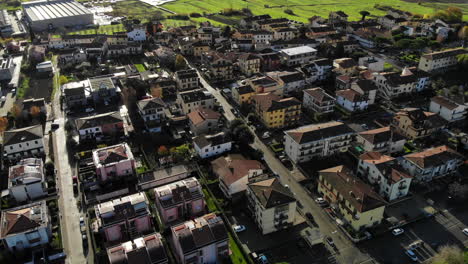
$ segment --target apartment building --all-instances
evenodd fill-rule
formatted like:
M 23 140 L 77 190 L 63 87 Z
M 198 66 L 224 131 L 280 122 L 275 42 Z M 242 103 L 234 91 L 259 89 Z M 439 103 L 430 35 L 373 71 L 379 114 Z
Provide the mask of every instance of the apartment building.
M 425 182 L 429 182 L 436 178 L 446 176 L 454 173 L 464 161 L 464 156 L 452 149 L 446 146 L 440 146 L 433 148 L 427 149 L 421 152 L 413 153 L 404 156 L 401 165 L 413 176 L 416 181 Z
M 246 104 L 250 104 L 252 101 L 252 96 L 255 95 L 255 91 L 253 89 L 251 85 L 247 84 L 247 85 L 236 86 L 231 89 L 231 93 L 234 101 L 239 105 Z
M 330 77 L 332 73 L 333 67 L 333 61 L 330 60 L 326 58 L 320 58 L 322 59 L 317 59 L 312 61 L 311 63 L 306 65 L 301 68 L 301 71 L 306 75 L 305 79 L 307 84 L 311 84 L 317 82 L 323 81 Z
M 3 157 L 11 161 L 29 157 L 39 157 L 44 155 L 44 151 L 43 130 L 42 125 L 34 125 L 36 126 L 24 127 L 26 128 L 13 129 L 3 132 Z
M 2 210 L 1 215 L 0 238 L 5 246 L 14 253 L 35 247 L 44 246 L 48 245 L 52 236 L 52 230 L 51 221 L 45 199 L 41 201 L 9 209 Z
M 168 264 L 168 259 L 167 254 L 162 241 L 162 237 L 159 233 L 156 233 L 144 236 L 143 236 L 120 244 L 106 249 L 110 264 L 140 263 L 155 264 Z
M 151 132 L 161 132 L 163 124 L 162 124 L 166 117 L 165 111 L 166 105 L 161 98 L 150 98 L 146 99 L 138 100 L 137 105 L 138 111 L 144 122 L 146 129 Z
M 350 58 L 341 58 L 339 59 L 335 59 L 333 62 L 334 69 L 333 71 L 339 75 L 353 75 L 357 73 L 357 69 L 358 65 L 356 61 L 354 59 Z
M 323 197 L 327 201 L 335 207 L 335 213 L 356 231 L 363 231 L 367 228 L 375 227 L 381 223 L 384 218 L 384 212 L 386 204 L 385 200 L 376 193 L 371 187 L 355 176 L 349 168 L 343 165 L 319 171 L 318 191 Z
M 96 222 L 97 227 L 101 233 L 106 242 L 111 243 L 119 243 L 137 238 L 152 231 L 152 223 L 148 200 L 143 192 L 137 193 L 99 204 L 95 206 Z
M 396 129 L 390 126 L 385 127 L 364 131 L 357 134 L 356 138 L 357 144 L 358 142 L 365 152 L 368 152 L 395 153 L 402 152 L 407 139 L 399 133 L 395 131 Z
M 232 141 L 229 136 L 223 132 L 218 133 L 210 135 L 203 134 L 194 138 L 193 140 L 194 148 L 197 153 L 202 159 L 207 158 L 218 155 L 231 150 L 232 146 Z
M 276 72 L 271 72 L 267 73 L 267 75 L 273 78 L 283 85 L 283 96 L 290 96 L 295 93 L 302 91 L 306 84 L 305 77 L 302 72 L 296 71 L 274 71 Z
M 200 217 L 171 227 L 171 237 L 174 248 L 174 253 L 177 263 L 185 264 L 223 263 L 222 262 L 225 258 L 229 258 L 229 237 L 222 218 L 213 213 L 211 213 Z
M 314 88 L 307 89 L 303 91 L 303 104 L 304 108 L 308 109 L 313 112 L 319 114 L 324 114 L 333 113 L 336 99 L 327 93 L 326 93 L 324 89 L 318 87 Z
M 379 89 L 379 95 L 385 99 L 391 99 L 395 97 L 423 90 L 429 85 L 429 75 L 413 68 L 405 68 L 401 73 L 391 72 L 374 73 L 374 82 Z
M 255 94 L 253 98 L 255 113 L 267 128 L 280 128 L 292 126 L 297 124 L 300 118 L 301 112 L 301 102 L 294 97 L 284 98 L 282 99 L 278 96 L 274 94 L 270 93 Z
M 352 138 L 355 133 L 352 129 L 343 123 L 335 121 L 325 123 L 315 124 L 303 126 L 298 128 L 285 131 L 284 143 L 286 155 L 295 163 L 305 162 L 317 157 L 317 158 L 329 156 L 337 153 L 346 151 L 350 146 Z
M 425 54 L 422 55 L 419 62 L 418 69 L 426 72 L 445 71 L 458 64 L 457 56 L 459 55 L 468 53 L 468 51 L 462 47 L 459 48 L 451 49 Z
M 193 111 L 194 111 L 200 107 L 211 109 L 214 109 L 216 103 L 216 99 L 211 93 L 204 89 L 196 89 L 194 90 L 186 91 L 178 93 L 176 102 L 182 109 L 183 114 L 188 114 Z
M 176 72 L 175 75 L 175 80 L 177 85 L 177 89 L 181 91 L 188 90 L 196 89 L 199 88 L 199 77 L 197 71 L 194 69 L 190 69 L 186 70 L 181 70 Z
M 93 150 L 93 161 L 96 168 L 96 173 L 99 180 L 102 181 L 112 180 L 116 178 L 126 177 L 134 174 L 135 168 L 135 160 L 130 148 L 126 142 L 121 144 L 115 145 Z
M 378 186 L 376 189 L 380 196 L 381 196 L 390 202 L 404 197 L 408 194 L 411 182 L 413 177 L 401 166 L 395 158 L 383 154 L 379 152 L 367 152 L 359 156 L 359 163 L 357 171 L 357 176 L 366 178 L 370 185 Z
M 347 22 L 348 20 L 348 16 L 345 12 L 341 11 L 336 11 L 334 12 L 330 12 L 329 15 L 329 22 L 330 24 L 342 22 Z
M 310 63 L 316 58 L 317 54 L 317 50 L 311 47 L 307 46 L 301 46 L 299 47 L 283 49 L 279 51 L 281 60 L 284 65 L 290 67 L 294 66 L 298 66 Z
M 212 80 L 231 80 L 234 78 L 233 71 L 234 67 L 232 61 L 222 53 L 215 51 L 208 51 L 210 52 L 203 53 L 201 57 L 201 62 L 207 66 L 207 70 L 204 74 Z
M 283 96 L 283 84 L 277 80 L 269 76 L 260 76 L 262 77 L 258 77 L 247 79 L 246 84 L 251 86 L 255 93 L 274 93 L 274 94 L 279 96 Z
M 47 195 L 47 186 L 44 175 L 43 163 L 42 159 L 32 158 L 28 158 L 22 160 L 17 164 L 9 168 L 8 183 L 8 191 L 11 197 L 18 203 L 37 199 L 43 197 Z
M 246 194 L 248 202 L 247 206 L 252 213 L 255 222 L 263 235 L 269 234 L 281 230 L 286 229 L 293 226 L 296 214 L 296 210 L 297 202 L 292 192 L 280 183 L 279 179 L 275 178 L 271 178 L 269 179 L 253 182 L 248 185 Z
M 260 57 L 250 53 L 245 53 L 240 56 L 238 60 L 239 67 L 241 72 L 248 77 L 252 76 L 252 75 L 260 73 L 261 67 L 261 62 Z
M 217 112 L 210 109 L 200 107 L 196 110 L 191 112 L 187 116 L 189 123 L 190 129 L 195 135 L 208 134 L 215 132 L 219 129 L 218 124 L 221 117 L 221 114 Z
M 367 109 L 369 105 L 369 98 L 352 89 L 345 89 L 343 90 L 337 90 L 336 93 L 336 104 L 351 112 L 359 111 L 363 111 Z
M 197 179 L 193 177 L 171 183 L 160 187 L 154 188 L 156 206 L 158 210 L 161 220 L 166 224 L 175 223 L 189 219 L 192 219 L 197 216 L 203 215 L 205 212 L 205 203 L 201 186 Z
M 437 114 L 430 112 L 426 112 L 420 109 L 416 108 L 405 108 L 397 112 L 393 118 L 392 124 L 397 130 L 399 132 L 405 136 L 410 139 L 414 139 L 428 136 L 446 126 L 447 122 Z
M 454 101 L 448 98 L 441 96 L 436 96 L 431 99 L 429 109 L 430 112 L 440 115 L 444 119 L 449 122 L 454 122 L 466 119 L 468 105 L 461 104 Z
M 123 118 L 118 111 L 114 111 L 116 112 L 111 112 L 102 114 L 79 118 L 75 119 L 75 125 L 78 131 L 80 140 L 93 139 L 97 141 L 101 141 L 107 138 L 123 136 L 125 133 Z

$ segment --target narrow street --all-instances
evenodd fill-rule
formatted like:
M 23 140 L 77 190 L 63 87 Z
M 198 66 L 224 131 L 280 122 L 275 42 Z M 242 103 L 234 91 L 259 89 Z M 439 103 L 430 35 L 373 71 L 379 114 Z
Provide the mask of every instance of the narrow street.
M 301 185 L 297 183 L 296 178 L 306 178 L 297 168 L 290 172 L 275 156 L 271 151 L 258 137 L 250 127 L 252 133 L 255 137 L 254 143 L 251 146 L 255 149 L 261 150 L 264 154 L 264 159 L 270 168 L 279 175 L 283 184 L 287 184 L 296 197 L 304 207 L 304 214 L 310 212 L 313 216 L 315 221 L 318 225 L 323 235 L 332 237 L 339 250 L 339 254 L 335 256 L 339 263 L 346 264 L 372 263 L 372 258 L 367 254 L 360 251 L 338 228 L 325 213 L 322 208 L 317 205 L 312 198 Z M 236 118 L 232 113 L 232 107 L 218 90 L 209 85 L 199 73 L 201 83 L 207 90 L 211 92 L 223 108 L 225 117 L 230 121 Z
M 82 241 L 79 221 L 80 213 L 77 207 L 77 201 L 74 196 L 72 178 L 72 169 L 69 162 L 66 146 L 65 120 L 64 115 L 60 108 L 60 91 L 56 91 L 55 96 L 52 102 L 53 111 L 55 116 L 55 122 L 59 124 L 59 128 L 53 132 L 53 141 L 55 161 L 55 165 L 57 172 L 57 190 L 59 195 L 58 204 L 61 217 L 61 227 L 62 241 L 65 252 L 67 255 L 66 263 L 73 264 L 78 264 L 87 263 L 86 259 L 83 253 Z

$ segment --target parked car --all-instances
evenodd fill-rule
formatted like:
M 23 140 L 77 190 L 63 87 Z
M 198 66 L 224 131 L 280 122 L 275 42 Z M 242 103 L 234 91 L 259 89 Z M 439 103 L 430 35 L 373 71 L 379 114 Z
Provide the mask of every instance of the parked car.
M 0 100 L 2 104 L 3 103 L 6 101 L 6 96 L 2 96 Z
M 331 246 L 331 247 L 335 247 L 335 246 L 334 242 L 332 238 L 327 236 L 326 239 L 327 244 Z
M 257 259 L 257 263 L 262 264 L 268 264 L 269 262 L 267 258 L 264 254 L 260 254 Z
M 328 202 L 324 199 L 320 197 L 318 198 L 317 199 L 316 197 L 315 202 L 321 206 L 322 207 L 324 207 L 328 205 Z
M 415 262 L 419 260 L 415 253 L 411 250 L 406 250 L 405 253 L 411 260 Z
M 464 228 L 462 231 L 464 234 L 468 236 L 468 228 Z
M 246 227 L 243 225 L 234 225 L 233 228 L 233 230 L 237 233 L 241 232 L 246 230 Z
M 314 222 L 314 219 L 311 213 L 309 212 L 308 211 L 305 215 L 308 220 L 312 222 Z
M 412 243 L 408 246 L 408 249 L 413 250 L 417 249 L 418 248 L 423 245 L 424 242 L 420 240 L 418 240 Z
M 12 89 L 11 91 L 13 96 L 17 95 L 16 94 L 16 89 Z
M 395 236 L 396 236 L 400 235 L 404 233 L 404 230 L 401 228 L 396 228 L 392 230 L 392 234 Z
M 264 133 L 263 132 L 262 139 L 266 139 L 270 137 L 271 136 L 269 132 L 268 131 Z
M 80 217 L 79 221 L 80 219 L 80 228 L 81 226 L 85 226 L 85 224 L 84 217 Z

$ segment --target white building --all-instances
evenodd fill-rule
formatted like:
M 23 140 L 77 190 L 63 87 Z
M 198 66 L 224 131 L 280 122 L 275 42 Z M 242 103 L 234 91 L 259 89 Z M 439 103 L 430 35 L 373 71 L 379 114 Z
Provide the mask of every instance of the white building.
M 176 72 L 174 77 L 177 85 L 178 90 L 190 90 L 199 88 L 199 77 L 197 71 L 193 69 L 190 69 L 186 70 L 181 70 Z
M 450 122 L 458 121 L 465 119 L 467 112 L 468 106 L 461 104 L 457 103 L 454 101 L 442 96 L 436 96 L 431 99 L 429 111 L 435 113 L 439 115 L 446 120 Z
M 369 98 L 364 95 L 362 95 L 356 91 L 352 89 L 346 89 L 344 90 L 340 90 L 336 91 L 336 104 L 340 105 L 341 106 L 347 110 L 351 112 L 360 111 L 366 110 L 368 108 L 369 104 Z
M 0 237 L 4 244 L 10 251 L 15 252 L 34 247 L 49 244 L 52 233 L 51 232 L 51 222 L 45 200 L 42 201 L 1 211 Z
M 371 56 L 373 57 L 363 57 L 359 58 L 358 62 L 359 66 L 361 66 L 365 67 L 369 70 L 375 72 L 381 72 L 384 70 L 384 66 L 385 60 L 380 58 L 375 57 Z
M 428 74 L 418 70 L 414 68 L 404 68 L 403 73 L 390 72 L 374 73 L 374 82 L 377 86 L 379 90 L 379 95 L 386 99 L 391 99 L 395 97 L 420 91 L 425 89 L 429 84 L 430 80 Z
M 14 198 L 17 203 L 20 203 L 26 201 L 34 200 L 47 195 L 47 190 L 46 183 L 44 177 L 43 163 L 41 159 L 34 158 L 22 159 L 17 165 L 12 166 L 9 168 L 8 185 L 9 194 Z
M 327 93 L 326 93 L 324 89 L 320 88 L 311 88 L 303 91 L 304 95 L 303 96 L 303 106 L 308 109 L 316 113 L 322 114 L 333 113 L 336 99 Z
M 43 130 L 41 125 L 32 126 L 18 129 L 10 130 L 3 132 L 3 153 L 4 157 L 11 160 L 15 159 L 31 157 L 36 156 L 42 156 L 44 153 Z
M 459 48 L 440 51 L 426 54 L 422 55 L 419 62 L 418 69 L 428 72 L 439 71 L 445 71 L 454 66 L 458 64 L 457 56 L 461 54 L 466 54 L 468 51 L 461 47 Z
M 131 30 L 127 32 L 127 36 L 129 41 L 141 42 L 146 41 L 146 31 L 145 27 L 141 26 L 142 27 L 135 27 L 131 29 Z
M 248 208 L 252 213 L 255 222 L 263 235 L 292 227 L 294 223 L 296 212 L 296 200 L 293 194 L 289 189 L 282 185 L 277 178 L 272 178 L 266 180 L 250 183 L 247 189 Z
M 301 70 L 305 75 L 305 79 L 307 84 L 311 84 L 315 82 L 326 80 L 327 78 L 331 76 L 333 68 L 333 63 L 330 59 L 323 58 L 314 60 L 309 64 L 302 67 Z
M 463 162 L 464 156 L 446 146 L 441 146 L 425 150 L 421 152 L 409 154 L 403 157 L 401 164 L 417 181 L 421 181 L 428 182 L 435 178 L 449 175 L 455 172 Z
M 283 85 L 283 96 L 287 96 L 300 91 L 304 88 L 306 84 L 305 79 L 302 73 L 297 71 L 293 72 L 286 71 L 284 72 L 280 71 L 282 72 L 271 72 L 267 73 L 267 75 L 273 78 Z
M 368 104 L 371 105 L 375 103 L 376 98 L 378 89 L 374 82 L 370 80 L 364 80 L 360 79 L 362 80 L 358 80 L 355 82 L 351 83 L 351 89 L 368 98 Z
M 148 99 L 144 99 L 137 102 L 138 111 L 144 122 L 147 129 L 151 132 L 161 132 L 162 122 L 166 117 L 164 110 L 166 107 L 166 105 L 162 99 L 158 98 L 150 98 Z
M 285 151 L 289 158 L 295 163 L 305 162 L 317 157 L 323 157 L 330 156 L 337 153 L 346 151 L 349 147 L 353 136 L 355 132 L 349 127 L 343 123 L 334 121 L 330 122 L 303 126 L 298 128 L 285 131 L 285 136 L 284 141 Z
M 187 114 L 194 111 L 200 107 L 211 109 L 213 110 L 215 106 L 216 100 L 214 96 L 206 90 L 202 89 L 193 90 L 182 92 L 177 93 L 177 104 L 181 107 L 184 114 Z
M 371 185 L 378 186 L 377 191 L 379 195 L 390 201 L 405 197 L 408 194 L 412 178 L 398 162 L 395 158 L 382 154 L 379 152 L 369 152 L 361 155 L 359 158 L 359 163 L 357 172 L 357 176 L 366 178 Z
M 280 50 L 280 57 L 283 64 L 290 67 L 293 66 L 298 66 L 312 62 L 315 59 L 317 54 L 317 50 L 311 47 L 307 46 L 299 46 L 301 47 L 289 48 Z
M 243 192 L 247 189 L 247 185 L 251 179 L 263 174 L 263 170 L 264 168 L 261 162 L 254 160 L 247 160 L 242 155 L 234 154 L 224 157 L 220 157 L 211 162 L 213 172 L 219 179 L 219 187 L 226 197 L 231 198 L 235 195 Z
M 404 145 L 406 142 L 406 138 L 397 132 L 392 128 L 392 127 L 389 126 L 380 128 L 361 132 L 357 134 L 356 140 L 366 152 L 376 151 L 384 153 L 391 153 L 402 152 Z
M 232 142 L 230 138 L 223 133 L 225 132 L 221 132 L 213 135 L 202 135 L 198 136 L 193 139 L 194 147 L 196 151 L 201 158 L 206 158 L 218 155 L 231 150 Z

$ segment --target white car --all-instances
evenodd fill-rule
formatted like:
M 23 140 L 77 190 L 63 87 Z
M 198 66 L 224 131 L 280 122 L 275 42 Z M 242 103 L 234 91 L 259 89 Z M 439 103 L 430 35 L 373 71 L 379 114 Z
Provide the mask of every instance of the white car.
M 79 221 L 80 219 L 80 226 L 84 226 L 85 224 L 84 218 L 82 217 L 80 217 Z
M 270 133 L 269 132 L 265 132 L 262 136 L 262 139 L 266 139 L 270 137 Z
M 411 250 L 406 250 L 405 253 L 411 260 L 415 262 L 419 260 L 415 253 Z
M 417 240 L 419 241 L 416 241 L 412 243 L 408 246 L 408 249 L 413 250 L 417 249 L 418 248 L 423 245 L 423 242 L 421 240 Z
M 400 235 L 404 233 L 404 230 L 401 228 L 395 228 L 397 229 L 393 229 L 392 232 L 393 235 L 396 236 Z
M 326 200 L 320 197 L 318 198 L 317 199 L 316 197 L 315 202 L 321 206 L 324 206 L 328 204 Z
M 462 231 L 464 234 L 468 236 L 468 228 L 464 228 Z
M 241 232 L 246 230 L 246 227 L 243 225 L 235 225 L 234 227 L 233 225 L 233 230 L 237 233 Z

